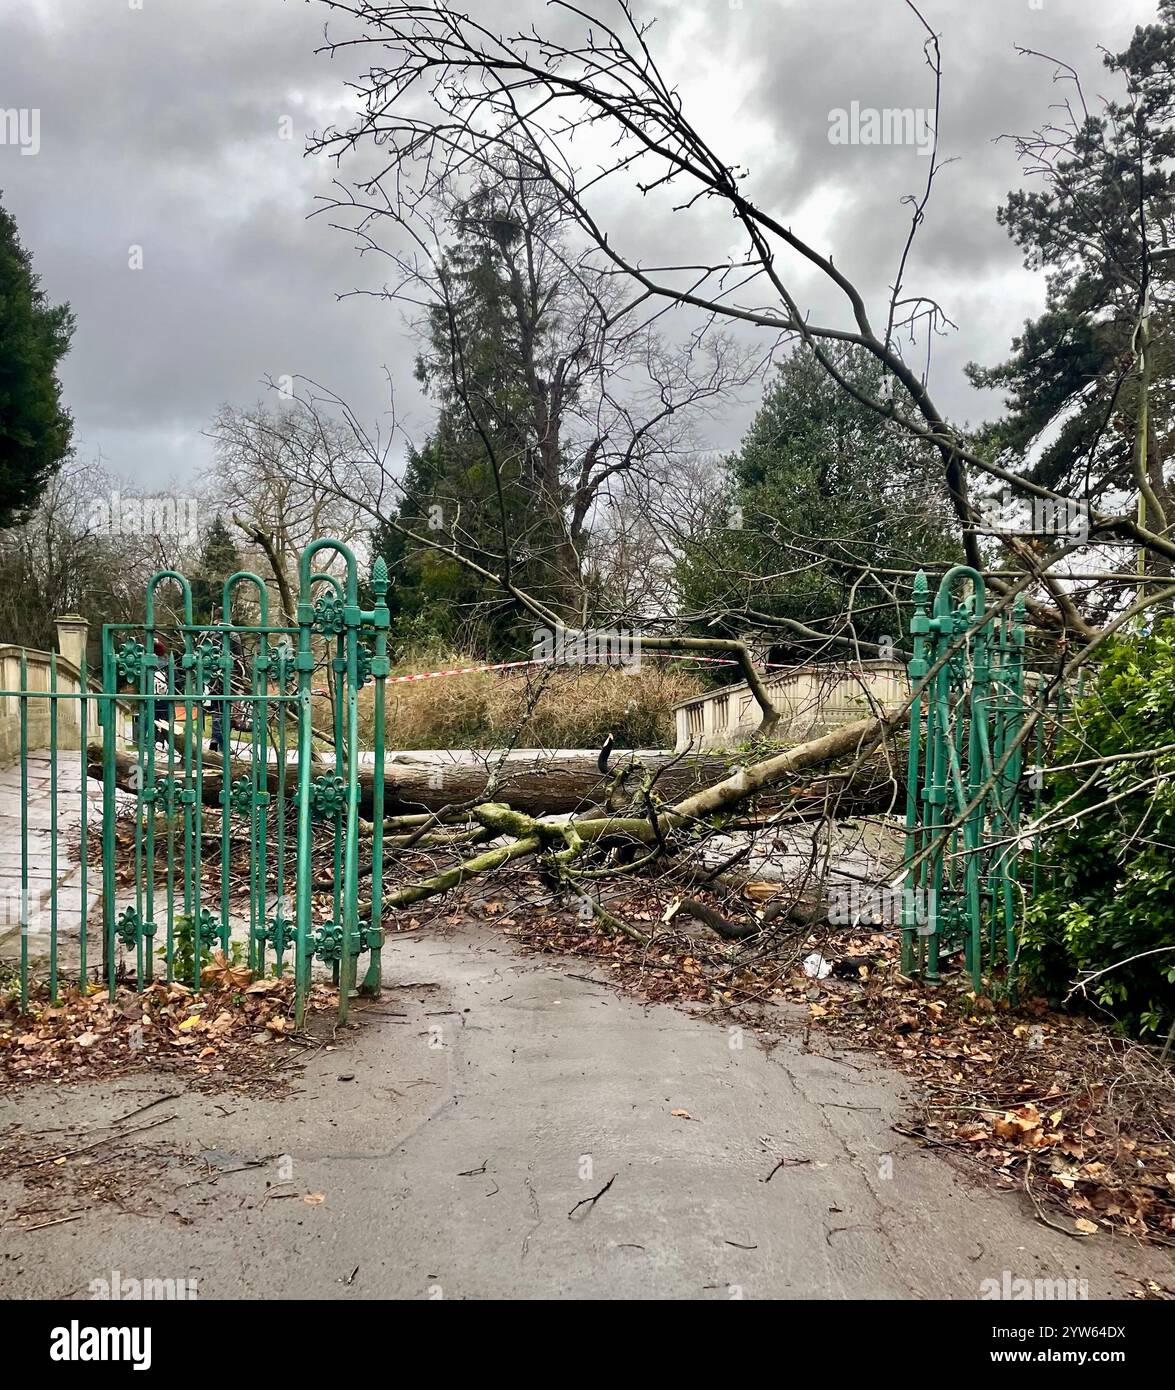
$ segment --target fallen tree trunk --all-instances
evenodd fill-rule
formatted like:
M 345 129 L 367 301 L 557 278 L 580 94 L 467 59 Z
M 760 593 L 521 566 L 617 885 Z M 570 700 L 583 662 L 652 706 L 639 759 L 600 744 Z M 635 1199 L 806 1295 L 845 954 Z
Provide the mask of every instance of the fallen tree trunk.
M 503 803 L 485 803 L 471 810 L 472 817 L 491 831 L 508 838 L 508 842 L 414 884 L 406 884 L 384 895 L 384 904 L 389 909 L 405 907 L 448 890 L 478 874 L 532 854 L 545 852 L 552 870 L 575 884 L 571 867 L 590 845 L 631 842 L 657 847 L 672 833 L 687 830 L 766 790 L 788 785 L 799 773 L 850 757 L 858 760 L 881 742 L 890 727 L 884 718 L 861 720 L 745 768 L 675 803 L 645 816 L 603 816 L 554 824 L 541 822 Z
M 669 805 L 642 800 L 644 814 L 602 814 L 556 822 L 544 821 L 501 802 L 483 802 L 469 808 L 466 817 L 500 842 L 427 878 L 383 892 L 384 910 L 395 911 L 450 890 L 474 877 L 532 855 L 541 855 L 546 871 L 572 891 L 585 896 L 574 869 L 575 862 L 592 847 L 644 845 L 650 852 L 626 867 L 634 870 L 669 849 L 671 840 L 711 824 L 750 798 L 772 792 L 793 801 L 807 789 L 807 771 L 851 758 L 854 762 L 846 776 L 852 781 L 890 730 L 887 719 L 864 719 L 737 771 Z M 138 761 L 124 752 L 116 756 L 116 777 L 130 790 Z M 205 797 L 218 792 L 224 765 L 209 761 Z M 598 915 L 611 926 L 643 939 L 635 929 L 608 917 L 598 902 L 587 895 Z M 101 749 L 90 747 L 87 767 L 101 773 Z M 233 764 L 229 773 L 248 770 L 248 764 Z M 370 900 L 360 903 L 360 915 L 370 911 Z M 270 787 L 276 786 L 277 774 L 271 768 Z
M 501 800 L 534 815 L 567 814 L 605 805 L 610 795 L 624 799 L 625 790 L 638 791 L 646 777 L 660 772 L 655 791 L 663 800 L 675 799 L 707 785 L 729 773 L 729 761 L 714 755 L 702 755 L 673 762 L 674 754 L 647 756 L 640 765 L 621 777 L 622 761 L 617 758 L 617 768 L 601 775 L 594 754 L 554 756 L 537 750 L 533 759 L 437 761 L 396 756 L 385 761 L 385 814 L 395 817 L 418 812 L 434 812 L 487 799 Z M 205 754 L 201 785 L 205 804 L 219 806 L 224 762 L 217 755 Z M 118 751 L 115 763 L 115 782 L 125 790 L 133 790 L 137 764 L 136 755 Z M 373 802 L 374 770 L 369 766 L 360 768 L 361 815 L 371 818 Z M 286 767 L 286 793 L 293 797 L 297 787 L 297 760 L 289 760 Z M 230 780 L 250 776 L 252 765 L 245 759 L 232 760 Z M 101 749 L 90 748 L 89 775 L 102 777 Z M 277 766 L 269 767 L 268 790 L 275 795 L 278 789 Z M 315 775 L 332 770 L 329 764 L 315 769 Z
M 667 926 L 679 916 L 690 918 L 702 924 L 724 940 L 742 940 L 758 934 L 762 926 L 758 921 L 738 922 L 729 920 L 707 904 L 692 898 L 682 898 L 677 901 L 662 921 Z
M 516 758 L 501 762 L 419 760 L 400 754 L 385 763 L 385 814 L 396 817 L 495 800 L 531 816 L 582 813 L 623 805 L 638 797 L 648 779 L 659 802 L 672 804 L 731 775 L 730 760 L 718 755 L 646 754 L 633 766 L 620 754 L 607 774 L 600 774 L 593 754 L 554 756 L 537 750 L 532 761 Z M 761 809 L 768 813 L 788 805 L 800 813 L 826 808 L 837 815 L 883 813 L 903 805 L 904 789 L 880 759 L 847 773 L 821 776 L 765 796 Z M 219 807 L 224 763 L 218 755 L 205 754 L 202 781 L 203 801 Z M 117 752 L 115 762 L 115 783 L 126 792 L 134 789 L 138 761 L 133 753 Z M 368 819 L 372 816 L 373 771 L 369 766 L 360 769 L 361 814 Z M 102 749 L 90 746 L 88 762 L 90 776 L 102 778 Z M 286 795 L 293 795 L 297 786 L 297 762 L 289 761 L 286 768 Z M 251 764 L 245 760 L 232 760 L 230 779 L 250 776 Z M 272 795 L 278 791 L 278 771 L 271 765 L 267 786 Z

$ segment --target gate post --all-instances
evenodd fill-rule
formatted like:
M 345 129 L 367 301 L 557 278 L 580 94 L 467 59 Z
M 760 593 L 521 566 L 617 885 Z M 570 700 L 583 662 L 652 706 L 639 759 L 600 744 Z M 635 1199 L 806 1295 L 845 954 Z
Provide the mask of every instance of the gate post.
M 382 897 L 385 788 L 385 716 L 386 680 L 390 670 L 387 648 L 390 617 L 385 598 L 389 584 L 386 561 L 379 555 L 373 564 L 371 585 L 374 596 L 372 623 L 374 630 L 374 650 L 369 669 L 375 683 L 373 706 L 373 734 L 374 752 L 373 785 L 372 903 L 368 930 L 369 962 L 361 993 L 376 996 L 380 993 L 382 977 Z
M 951 748 L 949 651 L 953 619 L 948 614 L 945 625 L 940 611 L 945 576 L 935 596 L 929 627 L 933 637 L 931 666 L 938 668 L 931 680 L 928 693 L 927 722 L 927 772 L 922 797 L 925 808 L 925 826 L 926 950 L 926 979 L 933 981 L 939 980 L 940 932 L 945 853 L 940 831 L 945 824 L 945 809 Z
M 358 723 L 357 700 L 358 670 L 358 628 L 361 620 L 357 594 L 357 574 L 353 558 L 348 556 L 347 592 L 344 608 L 346 679 L 345 689 L 346 705 L 346 825 L 344 847 L 344 871 L 340 973 L 339 1020 L 346 1023 L 349 1010 L 349 998 L 356 985 L 357 959 L 360 946 L 358 910 Z
M 311 924 L 311 832 L 310 816 L 312 735 L 311 675 L 314 663 L 311 641 L 314 612 L 307 583 L 301 590 L 297 606 L 298 644 L 295 665 L 298 676 L 298 774 L 295 903 L 295 1025 L 299 1030 L 303 1026 L 306 998 L 310 982 L 312 961 Z
M 387 584 L 386 564 L 374 567 L 373 586 L 380 585 L 374 610 L 365 612 L 358 602 L 358 566 L 353 551 L 340 541 L 324 537 L 304 549 L 299 562 L 299 769 L 297 918 L 298 922 L 299 977 L 296 997 L 297 1021 L 301 1024 L 315 953 L 332 963 L 339 986 L 338 1019 L 347 1022 L 350 996 L 356 984 L 358 955 L 366 948 L 374 953 L 364 984 L 367 991 L 378 989 L 380 932 L 375 920 L 365 928 L 360 922 L 358 894 L 359 773 L 358 692 L 368 674 L 376 674 L 380 715 L 376 735 L 382 750 L 382 687 L 387 674 L 386 637 L 389 621 L 385 598 Z M 331 665 L 338 675 L 340 701 L 336 703 L 334 776 L 327 785 L 310 785 L 310 676 L 315 666 L 310 637 L 314 630 L 335 638 L 336 655 Z M 312 930 L 310 893 L 311 807 L 335 816 L 336 919 L 317 931 Z M 346 569 L 345 585 L 323 571 L 312 572 L 311 560 L 324 549 L 342 556 Z M 377 760 L 377 775 L 373 780 L 373 796 L 378 785 L 379 811 L 375 818 L 382 860 L 382 760 Z M 360 666 L 360 627 L 375 629 L 375 654 L 369 657 L 365 648 Z M 373 866 L 375 904 L 380 903 L 379 864 Z M 326 584 L 326 592 L 317 603 L 312 601 L 314 584 Z
M 115 696 L 117 688 L 109 623 L 104 624 L 102 634 L 102 692 L 99 698 L 98 712 L 103 738 L 102 910 L 104 957 L 109 999 L 113 1002 L 116 987 L 115 934 L 115 747 L 117 713 Z
M 1023 595 L 1018 594 L 1014 603 L 1005 663 L 1008 711 L 1004 721 L 1004 749 L 1013 748 L 1004 775 L 1003 809 L 1010 842 L 1006 854 L 1001 857 L 1001 880 L 1006 960 L 1009 973 L 1009 987 L 1014 995 L 1016 987 L 1017 946 L 1015 928 L 1016 890 L 1018 886 L 1020 849 L 1018 841 L 1021 804 L 1020 780 L 1023 768 L 1023 746 L 1019 740 L 1025 718 L 1024 690 L 1025 676 L 1025 631 L 1024 622 L 1026 607 Z
M 981 577 L 973 580 L 974 587 L 970 609 L 964 609 L 973 630 L 968 699 L 969 726 L 967 779 L 965 785 L 966 805 L 976 800 L 987 781 L 991 768 L 988 722 L 990 713 L 990 661 L 984 589 Z M 992 794 L 989 790 L 970 811 L 964 824 L 965 873 L 964 878 L 968 919 L 967 954 L 974 989 L 977 995 L 982 991 L 983 929 L 981 868 L 986 810 Z
M 910 624 L 910 633 L 913 639 L 913 653 L 907 666 L 911 687 L 915 692 L 909 709 L 904 858 L 907 866 L 907 879 L 903 882 L 901 971 L 908 976 L 916 966 L 918 957 L 918 885 L 924 867 L 910 868 L 918 854 L 920 745 L 923 734 L 922 721 L 922 694 L 916 688 L 929 669 L 925 654 L 929 620 L 928 616 L 929 602 L 928 586 L 925 573 L 919 570 L 914 580 L 912 597 L 914 609 Z
M 59 614 L 55 619 L 58 652 L 80 671 L 84 667 L 89 626 L 89 622 L 85 617 L 75 613 Z

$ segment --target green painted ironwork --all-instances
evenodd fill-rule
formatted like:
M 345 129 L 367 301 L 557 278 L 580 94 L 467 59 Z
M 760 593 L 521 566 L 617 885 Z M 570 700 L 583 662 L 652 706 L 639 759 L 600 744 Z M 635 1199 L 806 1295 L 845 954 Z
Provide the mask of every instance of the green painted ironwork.
M 20 995 L 25 1009 L 40 965 L 29 945 L 47 936 L 47 980 L 53 1000 L 65 975 L 57 882 L 81 838 L 76 967 L 79 983 L 100 969 L 112 996 L 120 979 L 143 989 L 159 978 L 200 986 L 202 965 L 213 948 L 263 974 L 294 973 L 296 1022 L 302 1023 L 316 959 L 339 983 L 339 1017 L 345 1021 L 364 954 L 363 993 L 379 993 L 381 973 L 385 721 L 388 662 L 387 568 L 377 559 L 372 576 L 373 606 L 360 607 L 356 556 L 341 542 L 323 538 L 301 556 L 297 612 L 293 624 L 270 621 L 268 588 L 258 575 L 242 571 L 224 581 L 219 621 L 196 623 L 188 581 L 176 571 L 159 571 L 147 584 L 142 622 L 103 626 L 100 676 L 92 688 L 83 664 L 78 692 L 59 688 L 57 658 L 47 657 L 47 690 L 31 688 L 27 662 L 21 654 L 18 687 L 0 694 L 17 716 L 21 831 L 19 902 L 5 905 L 20 930 Z M 365 687 L 375 728 L 370 832 L 373 857 L 370 902 L 359 902 L 360 768 L 359 694 Z M 30 860 L 29 783 L 42 746 L 48 747 L 49 893 L 34 905 L 29 885 L 43 874 Z M 67 704 L 82 764 L 80 815 L 68 815 L 59 786 L 60 722 Z M 84 749 L 93 730 L 92 701 L 100 733 L 101 799 L 100 850 L 93 855 Z M 91 905 L 91 857 L 100 868 L 101 893 Z M 89 950 L 88 931 L 101 922 L 103 950 Z M 330 892 L 315 894 L 315 883 L 330 865 Z M 165 588 L 173 599 L 165 616 L 158 600 Z M 69 823 L 70 854 L 59 836 Z M 47 723 L 34 713 L 47 700 Z M 315 700 L 329 699 L 329 720 Z
M 1026 695 L 1024 608 L 1022 598 L 989 610 L 983 578 L 975 569 L 957 565 L 942 577 L 932 603 L 925 574 L 918 573 L 913 587 L 912 654 L 908 667 L 911 684 L 902 906 L 902 970 L 936 980 L 943 957 L 961 951 L 976 991 L 996 972 L 1003 971 L 1010 989 L 1015 985 L 1017 915 L 1022 891 L 1019 876 L 1023 731 L 1030 707 Z
M 80 905 L 89 902 L 90 883 L 87 855 L 77 856 L 77 845 L 88 845 L 90 839 L 89 806 L 80 772 L 80 752 L 87 740 L 91 691 L 84 653 L 77 668 L 52 653 L 5 648 L 0 687 L 0 762 L 20 836 L 0 894 L 0 940 L 16 959 L 21 1007 L 30 1008 L 32 981 L 43 978 L 50 1002 L 59 1001 L 62 984 L 76 972 L 84 980 L 88 966 L 87 918 Z M 64 956 L 59 946 L 68 931 L 71 950 Z M 62 840 L 62 825 L 69 827 L 68 844 Z

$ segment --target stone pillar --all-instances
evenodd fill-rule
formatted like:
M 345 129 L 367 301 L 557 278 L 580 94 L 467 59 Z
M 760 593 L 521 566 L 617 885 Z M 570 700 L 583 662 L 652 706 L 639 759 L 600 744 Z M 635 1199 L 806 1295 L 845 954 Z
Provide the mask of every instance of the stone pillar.
M 85 657 L 88 635 L 88 620 L 77 614 L 63 614 L 56 618 L 58 653 L 80 671 Z M 59 702 L 59 737 L 62 747 L 80 747 L 81 717 L 81 700 L 71 699 Z M 97 725 L 97 710 L 93 701 L 87 701 L 87 738 L 95 736 Z M 72 678 L 68 678 L 67 688 L 72 687 Z
M 88 637 L 88 620 L 77 614 L 63 614 L 56 617 L 57 639 L 57 646 L 60 655 L 80 669 L 85 655 Z

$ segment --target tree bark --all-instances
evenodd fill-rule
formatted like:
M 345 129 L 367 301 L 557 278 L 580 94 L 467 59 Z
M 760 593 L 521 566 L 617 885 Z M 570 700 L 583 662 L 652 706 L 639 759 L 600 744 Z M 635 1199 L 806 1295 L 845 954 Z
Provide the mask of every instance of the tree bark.
M 495 767 L 472 761 L 447 763 L 412 759 L 403 753 L 385 763 L 385 813 L 392 818 L 493 799 L 531 816 L 593 812 L 626 805 L 639 795 L 646 780 L 654 778 L 652 791 L 662 804 L 677 802 L 731 776 L 731 761 L 719 755 L 705 754 L 677 758 L 672 753 L 646 755 L 627 772 L 623 755 L 615 755 L 615 767 L 601 776 L 594 755 L 552 757 L 537 751 L 533 760 L 512 760 Z M 880 760 L 873 760 L 849 774 L 833 773 L 799 781 L 784 790 L 767 789 L 761 797 L 762 810 L 769 812 L 786 806 L 799 812 L 820 810 L 839 815 L 882 813 L 903 805 L 904 789 Z M 220 804 L 222 764 L 218 756 L 205 753 L 202 789 L 204 803 L 215 806 Z M 116 784 L 124 790 L 133 790 L 137 758 L 129 752 L 116 753 Z M 366 766 L 360 770 L 361 814 L 371 816 L 374 771 Z M 91 744 L 88 760 L 90 776 L 102 777 L 101 749 Z M 297 761 L 289 760 L 286 767 L 286 794 L 294 796 L 297 785 Z M 232 780 L 250 775 L 251 765 L 247 760 L 232 760 Z M 277 770 L 271 765 L 268 783 L 270 793 L 278 792 Z M 316 775 L 332 767 L 316 763 Z
M 649 815 L 611 816 L 574 820 L 564 824 L 544 824 L 503 803 L 486 803 L 474 809 L 472 817 L 488 829 L 510 841 L 424 880 L 397 888 L 383 896 L 384 907 L 393 911 L 444 892 L 478 874 L 535 853 L 546 852 L 553 866 L 564 874 L 589 845 L 634 841 L 653 846 L 667 833 L 693 825 L 701 818 L 723 813 L 755 794 L 773 787 L 784 788 L 798 773 L 848 757 L 859 758 L 883 740 L 889 727 L 885 719 L 864 719 L 795 747 L 711 785 L 658 812 L 656 825 Z

